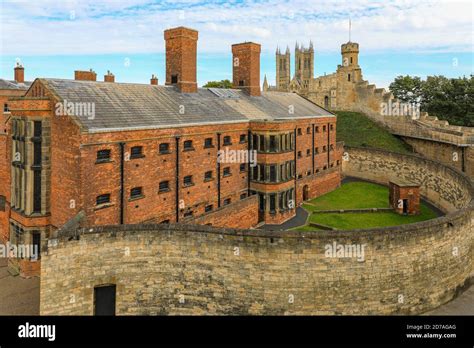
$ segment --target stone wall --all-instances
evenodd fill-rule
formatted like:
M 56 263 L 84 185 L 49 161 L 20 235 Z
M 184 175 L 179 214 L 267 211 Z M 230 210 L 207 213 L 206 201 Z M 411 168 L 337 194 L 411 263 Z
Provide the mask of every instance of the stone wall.
M 92 315 L 94 306 L 93 301 L 94 285 L 117 284 L 117 315 L 149 314 L 178 315 L 218 314 L 231 315 L 239 314 L 312 315 L 351 314 L 417 314 L 434 308 L 452 299 L 468 282 L 473 269 L 473 184 L 466 176 L 453 169 L 420 157 L 400 155 L 383 151 L 348 148 L 349 160 L 343 162 L 343 173 L 387 184 L 394 172 L 406 180 L 420 180 L 422 195 L 449 212 L 446 216 L 416 224 L 368 230 L 303 232 L 291 231 L 270 232 L 259 230 L 241 230 L 189 225 L 140 225 L 106 226 L 75 231 L 78 240 L 67 241 L 70 236 L 62 236 L 43 256 L 41 280 L 41 314 Z M 364 247 L 364 257 L 329 257 L 325 251 L 334 244 Z

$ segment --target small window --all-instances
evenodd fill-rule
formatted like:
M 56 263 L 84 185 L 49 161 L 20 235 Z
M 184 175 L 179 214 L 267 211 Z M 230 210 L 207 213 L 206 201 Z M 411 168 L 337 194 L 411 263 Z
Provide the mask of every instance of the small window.
M 96 162 L 100 163 L 102 162 L 106 162 L 110 161 L 111 150 L 109 149 L 105 149 L 97 151 L 97 158 Z
M 143 147 L 141 146 L 135 146 L 131 148 L 131 154 L 130 158 L 139 158 L 143 157 Z
M 302 131 L 301 128 L 298 128 L 297 131 L 298 135 L 302 135 Z
M 169 187 L 169 181 L 163 181 L 159 183 L 159 192 L 166 192 L 170 190 Z
M 136 187 L 131 189 L 130 198 L 137 198 L 142 197 L 142 187 Z
M 308 126 L 306 130 L 307 134 L 310 134 L 311 132 L 310 126 L 309 128 Z
M 193 216 L 193 211 L 188 211 L 184 213 L 184 217 L 189 217 Z
M 323 146 L 323 152 L 326 152 L 327 150 L 326 146 Z
M 326 126 L 323 126 L 323 132 L 326 132 Z
M 226 198 L 225 200 L 224 198 L 223 205 L 226 206 L 224 205 L 229 205 L 231 202 L 231 198 Z
M 193 147 L 193 145 L 192 140 L 188 140 L 184 141 L 184 150 L 187 151 L 195 149 Z
M 168 219 L 161 221 L 160 224 L 169 224 L 170 222 L 170 220 Z
M 315 149 L 315 153 L 318 154 L 319 153 L 319 149 L 317 146 Z
M 6 104 L 5 102 L 3 111 L 5 112 L 9 112 L 9 107 L 7 103 Z
M 333 131 L 334 130 L 334 126 L 332 123 L 330 126 L 330 130 Z
M 162 154 L 166 154 L 170 153 L 170 148 L 169 143 L 161 143 L 159 146 L 159 153 Z
M 231 142 L 231 137 L 229 136 L 224 136 L 223 140 L 223 144 L 225 145 L 229 145 L 233 144 Z
M 241 201 L 242 200 L 246 198 L 247 198 L 247 194 L 246 193 L 242 193 L 240 196 Z
M 239 86 L 244 86 L 244 80 L 239 80 Z
M 311 174 L 311 170 L 307 170 L 307 176 L 310 176 Z
M 99 205 L 106 204 L 110 203 L 110 194 L 103 194 L 96 197 L 96 205 Z
M 212 180 L 212 171 L 207 171 L 206 173 L 205 171 L 204 177 L 204 181 L 207 181 Z
M 350 83 L 351 79 L 351 74 L 348 74 L 348 80 Z
M 271 152 L 275 152 L 277 151 L 276 146 L 277 148 L 276 141 L 276 137 L 274 135 L 270 135 L 269 140 L 269 151 Z
M 184 186 L 189 186 L 193 185 L 192 176 L 193 175 L 187 175 L 189 176 L 185 176 L 183 180 Z
M 310 149 L 307 149 L 306 152 L 306 156 L 310 156 L 311 154 L 311 153 Z
M 245 143 L 246 141 L 246 134 L 242 134 L 241 133 L 239 142 L 241 143 Z
M 204 144 L 204 148 L 212 148 L 213 146 L 213 139 L 211 138 L 206 138 Z
M 244 163 L 240 164 L 240 169 L 239 167 L 240 171 L 241 172 L 245 172 L 246 170 L 246 165 L 247 164 Z
M 210 205 L 206 205 L 205 208 L 205 212 L 209 212 L 213 210 L 213 206 L 211 203 Z
M 32 243 L 35 248 L 36 246 L 35 250 L 37 250 L 37 254 L 40 259 L 41 253 L 41 232 L 37 231 L 34 231 L 32 234 Z
M 300 158 L 302 157 L 302 155 L 301 151 L 298 151 L 297 153 L 297 157 Z
M 338 166 L 340 165 L 340 161 L 338 159 L 336 162 L 337 167 Z
M 319 131 L 319 126 L 316 126 L 315 128 L 315 132 L 318 133 Z
M 178 76 L 177 74 L 173 74 L 171 77 L 171 83 L 173 84 L 177 84 L 178 82 Z
M 230 167 L 225 167 L 223 170 L 223 174 L 224 178 L 226 176 L 230 176 L 231 174 Z
M 269 172 L 270 179 L 269 177 L 270 182 L 276 182 L 277 176 L 277 169 L 276 165 L 270 165 L 270 174 Z

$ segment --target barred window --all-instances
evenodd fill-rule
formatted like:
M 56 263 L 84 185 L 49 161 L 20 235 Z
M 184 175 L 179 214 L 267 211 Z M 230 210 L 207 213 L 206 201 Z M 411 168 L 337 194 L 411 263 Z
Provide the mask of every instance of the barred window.
M 141 146 L 135 146 L 131 148 L 131 154 L 130 158 L 138 158 L 143 157 L 143 147 Z
M 133 198 L 138 198 L 142 196 L 143 195 L 142 192 L 142 187 L 136 187 L 131 189 L 130 197 Z
M 169 181 L 163 181 L 159 183 L 159 192 L 166 192 L 170 190 L 169 187 Z
M 105 149 L 97 151 L 97 162 L 106 162 L 110 160 L 111 152 L 111 150 L 109 149 Z
M 159 146 L 159 153 L 162 154 L 166 154 L 170 152 L 170 150 L 169 143 L 161 143 Z
M 100 205 L 110 203 L 110 194 L 103 194 L 96 197 L 96 205 Z

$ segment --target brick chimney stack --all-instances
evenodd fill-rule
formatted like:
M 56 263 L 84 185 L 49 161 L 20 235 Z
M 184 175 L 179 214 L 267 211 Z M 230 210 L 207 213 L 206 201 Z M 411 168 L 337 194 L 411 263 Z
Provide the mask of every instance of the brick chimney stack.
M 198 32 L 195 30 L 183 27 L 179 27 L 170 29 L 164 31 L 164 38 L 166 42 L 166 85 L 177 85 L 180 91 L 186 93 L 193 93 L 197 92 L 197 78 L 196 69 Z
M 14 69 L 14 80 L 18 83 L 24 83 L 24 68 L 18 61 Z
M 233 87 L 242 89 L 251 96 L 261 96 L 260 85 L 260 59 L 261 45 L 256 43 L 248 42 L 237 44 L 232 45 L 233 63 Z
M 109 71 L 108 70 L 106 75 L 104 75 L 104 82 L 111 82 L 111 83 L 115 82 L 115 78 L 114 74 L 113 74 Z
M 158 85 L 158 79 L 153 73 L 152 76 L 150 80 L 150 84 L 153 85 Z
M 75 80 L 88 81 L 96 81 L 97 75 L 91 68 L 90 71 L 75 71 Z

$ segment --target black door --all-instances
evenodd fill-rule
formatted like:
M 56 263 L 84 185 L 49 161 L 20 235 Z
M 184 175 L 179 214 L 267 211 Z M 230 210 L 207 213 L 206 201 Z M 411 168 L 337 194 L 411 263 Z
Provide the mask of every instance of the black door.
M 110 285 L 108 286 L 102 286 L 94 288 L 94 296 L 95 302 L 94 311 L 94 315 L 99 316 L 115 316 L 116 298 L 116 285 Z
M 407 199 L 403 199 L 403 214 L 407 214 L 408 212 L 408 201 Z

